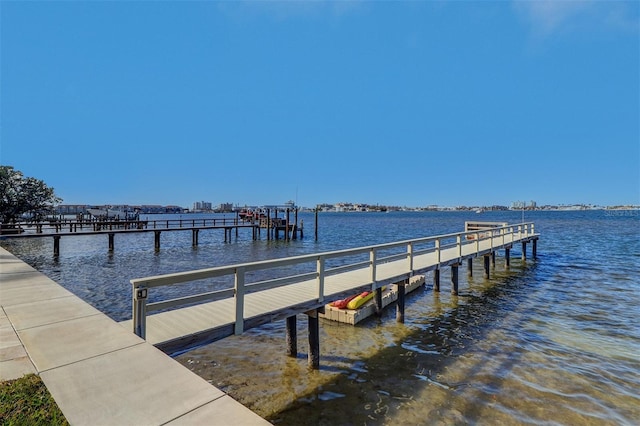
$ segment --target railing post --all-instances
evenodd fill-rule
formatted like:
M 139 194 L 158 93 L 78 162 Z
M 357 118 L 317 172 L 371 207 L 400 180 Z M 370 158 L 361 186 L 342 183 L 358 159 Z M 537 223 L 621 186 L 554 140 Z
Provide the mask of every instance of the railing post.
M 475 233 L 476 247 L 476 252 L 479 252 L 479 242 L 480 236 L 479 232 L 477 232 Z
M 461 258 L 462 256 L 462 242 L 461 235 L 458 234 L 456 238 L 457 242 L 458 254 L 458 258 Z
M 148 289 L 141 285 L 133 287 L 133 332 L 143 339 L 146 339 L 146 323 L 147 305 Z
M 370 251 L 370 275 L 371 281 L 375 286 L 376 280 L 376 251 L 373 247 Z
M 440 240 L 439 238 L 435 240 L 435 250 L 437 254 L 437 262 L 438 266 L 439 266 L 441 259 L 440 244 Z
M 411 274 L 413 271 L 413 243 L 408 243 L 407 248 L 408 269 L 408 270 Z
M 244 296 L 245 272 L 244 268 L 236 268 L 235 275 L 235 293 L 236 301 L 235 324 L 234 333 L 237 335 L 242 334 L 244 330 Z
M 325 260 L 324 256 L 319 256 L 317 259 L 317 279 L 318 301 L 320 302 L 324 301 L 324 292 L 325 264 Z

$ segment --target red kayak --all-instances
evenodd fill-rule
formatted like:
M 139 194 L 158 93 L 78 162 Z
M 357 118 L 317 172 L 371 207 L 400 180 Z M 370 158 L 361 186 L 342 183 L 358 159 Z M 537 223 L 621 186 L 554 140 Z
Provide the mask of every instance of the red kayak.
M 346 308 L 348 303 L 356 297 L 359 295 L 357 293 L 356 295 L 350 296 L 344 299 L 338 300 L 331 303 L 331 306 L 341 309 L 342 309 Z
M 345 309 L 350 301 L 359 296 L 365 296 L 370 292 L 364 292 L 362 293 L 347 297 L 347 298 L 335 301 L 330 304 L 332 306 L 341 309 Z

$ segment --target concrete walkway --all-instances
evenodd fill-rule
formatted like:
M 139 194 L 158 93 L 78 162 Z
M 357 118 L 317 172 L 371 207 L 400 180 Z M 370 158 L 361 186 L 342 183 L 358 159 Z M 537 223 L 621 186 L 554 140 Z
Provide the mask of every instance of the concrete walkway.
M 38 373 L 69 422 L 73 425 L 269 425 L 269 423 L 206 381 L 48 278 L 20 260 L 4 249 L 0 247 L 0 380 L 18 378 L 27 373 Z

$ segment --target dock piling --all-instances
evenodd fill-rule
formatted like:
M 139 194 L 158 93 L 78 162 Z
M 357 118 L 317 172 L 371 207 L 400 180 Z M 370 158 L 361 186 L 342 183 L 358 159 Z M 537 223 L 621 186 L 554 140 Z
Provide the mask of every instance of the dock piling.
M 293 357 L 297 356 L 297 319 L 295 315 L 286 318 L 286 336 L 287 356 Z
M 401 282 L 397 283 L 397 293 L 396 316 L 396 321 L 399 323 L 404 323 L 405 301 L 405 284 L 409 283 L 408 279 Z
M 374 296 L 375 303 L 375 308 L 376 314 L 377 316 L 381 316 L 383 310 L 382 297 L 382 288 L 380 287 L 375 289 L 375 298 Z
M 435 292 L 439 292 L 440 290 L 440 272 L 439 268 L 433 271 L 434 293 Z
M 485 255 L 483 256 L 484 260 L 484 277 L 485 279 L 489 279 L 490 277 L 490 255 Z
M 59 257 L 60 251 L 60 236 L 58 235 L 56 235 L 52 238 L 54 238 L 54 257 Z
M 467 275 L 470 277 L 474 276 L 473 275 L 473 265 L 472 258 L 468 258 L 467 261 Z
M 451 265 L 451 294 L 453 295 L 457 295 L 458 293 L 458 270 L 459 264 L 455 264 Z
M 115 234 L 113 233 L 109 233 L 108 236 L 108 250 L 109 252 L 113 252 L 114 250 L 114 240 Z
M 160 239 L 161 231 L 155 230 L 154 233 L 154 247 L 156 252 L 160 250 Z
M 309 343 L 308 360 L 308 365 L 310 369 L 318 370 L 320 362 L 320 353 L 319 330 L 319 325 L 318 310 L 313 310 L 308 312 L 307 311 L 308 321 L 308 339 Z
M 505 268 L 508 269 L 510 268 L 510 247 L 506 247 L 508 248 L 505 248 Z

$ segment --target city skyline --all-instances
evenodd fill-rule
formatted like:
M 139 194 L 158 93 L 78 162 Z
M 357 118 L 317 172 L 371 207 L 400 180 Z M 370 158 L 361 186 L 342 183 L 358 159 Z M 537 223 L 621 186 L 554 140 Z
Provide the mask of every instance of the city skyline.
M 190 207 L 195 200 L 228 203 L 281 204 L 290 199 L 303 206 L 352 200 L 384 205 L 508 205 L 515 200 L 537 200 L 541 204 L 640 205 L 640 58 L 639 3 L 634 1 L 604 2 L 491 2 L 0 2 L 1 43 L 0 56 L 0 162 L 52 185 L 64 203 L 173 204 Z

